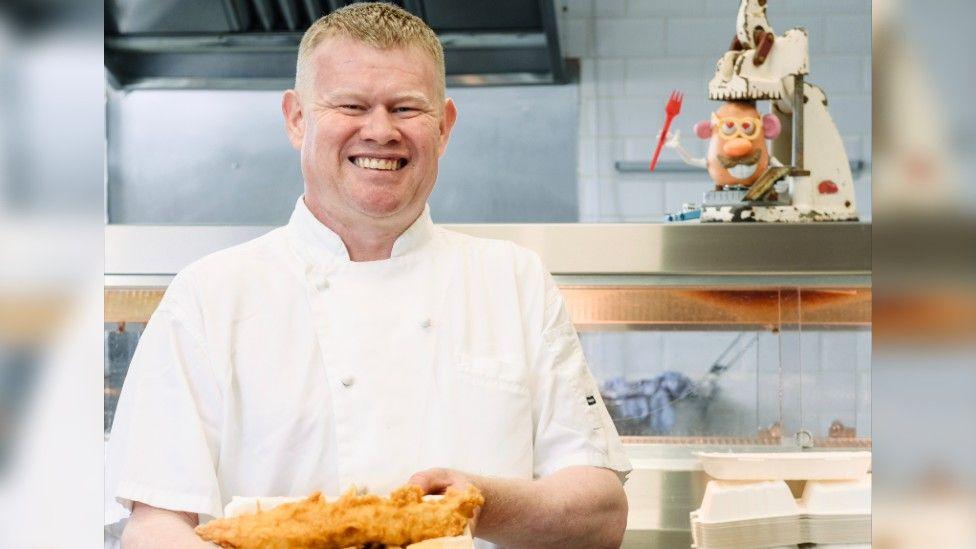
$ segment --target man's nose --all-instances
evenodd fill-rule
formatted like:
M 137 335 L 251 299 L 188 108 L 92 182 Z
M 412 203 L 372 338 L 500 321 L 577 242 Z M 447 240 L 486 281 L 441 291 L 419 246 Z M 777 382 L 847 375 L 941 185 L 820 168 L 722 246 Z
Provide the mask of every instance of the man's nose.
M 723 146 L 723 154 L 730 157 L 740 157 L 745 155 L 752 151 L 752 143 L 744 138 L 738 137 L 725 142 Z
M 391 113 L 384 108 L 378 107 L 371 109 L 366 116 L 366 120 L 364 125 L 360 131 L 360 135 L 363 139 L 375 142 L 381 144 L 385 144 L 399 140 L 400 134 L 394 125 L 394 119 Z

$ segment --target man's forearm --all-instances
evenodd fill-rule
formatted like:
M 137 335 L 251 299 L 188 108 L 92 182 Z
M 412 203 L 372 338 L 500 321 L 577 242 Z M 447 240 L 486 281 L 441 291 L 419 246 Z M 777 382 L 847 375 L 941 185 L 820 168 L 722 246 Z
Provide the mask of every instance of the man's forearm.
M 136 502 L 132 514 L 122 534 L 121 543 L 123 549 L 152 549 L 162 548 L 212 549 L 216 546 L 203 540 L 193 531 L 197 521 L 195 515 L 156 508 Z
M 475 535 L 507 547 L 558 548 L 600 548 L 619 547 L 626 527 L 627 501 L 619 480 L 612 471 L 590 467 L 571 467 L 536 481 L 479 477 L 473 479 L 485 496 L 486 502 L 477 519 Z

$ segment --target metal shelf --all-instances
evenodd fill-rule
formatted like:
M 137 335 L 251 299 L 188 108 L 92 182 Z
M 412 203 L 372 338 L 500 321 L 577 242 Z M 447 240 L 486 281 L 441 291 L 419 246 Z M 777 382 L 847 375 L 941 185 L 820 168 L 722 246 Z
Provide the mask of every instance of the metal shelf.
M 871 261 L 871 225 L 867 223 L 753 224 L 654 224 L 581 224 L 463 224 L 442 226 L 469 235 L 513 241 L 538 253 L 546 267 L 555 275 L 592 277 L 641 276 L 648 283 L 660 281 L 669 285 L 717 285 L 728 279 L 730 284 L 764 287 L 808 286 L 794 283 L 805 280 L 819 287 L 841 287 L 870 285 Z M 105 232 L 106 244 L 105 274 L 110 285 L 139 286 L 158 286 L 159 277 L 171 276 L 193 261 L 215 251 L 250 240 L 274 228 L 259 226 L 158 226 L 108 225 Z M 140 279 L 153 280 L 147 284 L 140 283 Z

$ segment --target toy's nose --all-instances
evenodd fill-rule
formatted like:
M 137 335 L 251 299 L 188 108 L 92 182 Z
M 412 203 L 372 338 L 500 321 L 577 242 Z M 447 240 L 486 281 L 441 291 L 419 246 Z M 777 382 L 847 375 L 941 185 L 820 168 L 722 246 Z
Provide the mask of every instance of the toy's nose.
M 738 138 L 732 139 L 724 143 L 723 148 L 723 152 L 726 156 L 735 157 L 741 157 L 752 151 L 752 142 L 740 137 Z

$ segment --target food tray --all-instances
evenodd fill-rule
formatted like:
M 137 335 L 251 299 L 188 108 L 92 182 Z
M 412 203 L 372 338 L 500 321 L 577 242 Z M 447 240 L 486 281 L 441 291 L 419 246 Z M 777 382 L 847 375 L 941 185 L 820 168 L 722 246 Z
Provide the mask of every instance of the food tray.
M 862 478 L 869 473 L 871 465 L 871 452 L 861 451 L 846 451 L 842 452 L 796 452 L 742 453 L 696 452 L 706 474 L 716 479 L 725 480 L 837 480 Z
M 739 482 L 735 481 L 710 481 L 706 487 L 701 507 L 698 511 L 698 520 L 703 523 L 717 523 L 775 517 L 795 517 L 801 512 L 788 486 L 782 481 Z
M 806 483 L 799 504 L 803 511 L 812 515 L 834 515 L 871 514 L 871 477 L 867 476 L 858 480 L 830 480 L 810 481 Z

